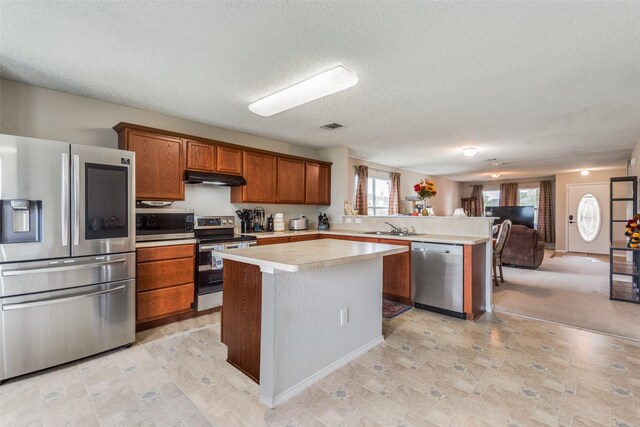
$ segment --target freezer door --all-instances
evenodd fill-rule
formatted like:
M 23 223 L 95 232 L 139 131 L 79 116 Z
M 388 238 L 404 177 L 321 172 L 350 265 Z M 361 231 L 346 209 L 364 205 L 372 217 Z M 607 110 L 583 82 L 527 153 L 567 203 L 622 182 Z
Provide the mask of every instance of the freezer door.
M 52 260 L 48 260 L 20 263 L 13 263 L 0 265 L 0 297 L 15 296 L 26 294 L 50 291 L 94 284 L 135 278 L 135 252 L 131 253 Z
M 6 135 L 0 135 L 0 198 L 2 202 L 2 228 L 0 236 L 0 262 L 9 262 L 68 257 L 70 253 L 69 239 L 70 235 L 70 179 L 69 143 Z M 16 224 L 10 217 L 17 211 L 11 207 L 11 201 L 28 201 L 31 207 L 39 205 L 37 209 L 29 214 L 29 233 L 22 230 L 14 231 Z M 38 233 L 34 233 L 33 227 L 39 227 Z M 27 217 L 23 217 L 25 225 Z
M 131 343 L 135 340 L 135 280 L 128 280 L 15 297 L 0 298 L 0 341 L 4 344 L 0 348 L 0 381 L 17 376 L 71 361 Z
M 72 193 L 71 216 L 72 256 L 92 255 L 135 251 L 135 213 L 134 152 L 73 144 L 71 148 L 72 168 Z

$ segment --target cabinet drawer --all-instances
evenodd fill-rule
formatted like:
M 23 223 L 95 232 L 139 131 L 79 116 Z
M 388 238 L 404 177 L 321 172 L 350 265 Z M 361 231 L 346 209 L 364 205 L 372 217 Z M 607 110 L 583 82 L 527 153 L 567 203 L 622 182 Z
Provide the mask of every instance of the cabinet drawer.
M 291 236 L 290 239 L 291 242 L 298 242 L 305 241 L 316 240 L 320 238 L 320 234 L 313 234 L 311 235 L 310 235 Z
M 287 243 L 291 242 L 289 237 L 273 237 L 275 238 L 270 238 L 258 239 L 257 242 L 258 246 L 265 245 L 276 244 Z
M 375 243 L 379 243 L 379 239 L 375 238 L 365 237 L 353 237 L 353 240 L 359 242 Z
M 137 268 L 136 286 L 138 292 L 178 285 L 193 282 L 194 278 L 195 260 L 192 258 L 180 258 L 182 259 L 167 260 L 142 263 L 138 263 Z
M 136 250 L 137 258 L 137 262 L 140 263 L 146 262 L 180 258 L 193 257 L 195 253 L 194 244 L 188 244 L 186 245 L 178 245 L 144 248 L 140 248 Z
M 404 246 L 411 247 L 411 241 L 402 240 L 388 239 L 379 239 L 379 243 L 381 244 L 398 245 Z
M 351 236 L 337 235 L 330 235 L 324 234 L 320 236 L 323 239 L 329 239 L 344 240 L 353 241 L 354 239 L 355 238 Z
M 137 321 L 146 321 L 189 310 L 194 300 L 194 285 L 192 281 L 191 283 L 155 290 L 137 293 L 137 304 L 136 317 Z

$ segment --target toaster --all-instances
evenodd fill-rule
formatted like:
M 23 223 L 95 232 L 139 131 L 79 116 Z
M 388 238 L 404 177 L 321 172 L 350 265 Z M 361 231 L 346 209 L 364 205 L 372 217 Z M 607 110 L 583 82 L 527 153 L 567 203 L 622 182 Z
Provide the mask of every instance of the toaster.
M 293 218 L 289 220 L 289 230 L 294 231 L 304 230 L 308 230 L 308 219 L 304 216 L 300 217 L 302 218 Z

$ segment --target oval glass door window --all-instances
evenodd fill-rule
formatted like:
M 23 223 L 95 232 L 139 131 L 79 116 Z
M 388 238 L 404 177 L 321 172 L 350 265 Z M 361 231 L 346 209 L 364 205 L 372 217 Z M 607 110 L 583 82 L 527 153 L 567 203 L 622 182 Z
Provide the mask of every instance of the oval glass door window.
M 578 205 L 577 212 L 577 224 L 579 233 L 582 239 L 586 242 L 593 242 L 598 237 L 601 227 L 601 210 L 598 201 L 594 195 L 587 193 L 581 199 Z

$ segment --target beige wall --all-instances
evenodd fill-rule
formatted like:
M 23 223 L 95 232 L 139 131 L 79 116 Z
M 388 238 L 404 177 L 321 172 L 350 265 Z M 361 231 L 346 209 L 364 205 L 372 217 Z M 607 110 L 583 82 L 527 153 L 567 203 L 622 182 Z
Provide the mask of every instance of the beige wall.
M 578 172 L 556 174 L 556 181 L 555 214 L 556 222 L 556 250 L 563 251 L 567 251 L 567 199 L 567 185 L 571 184 L 608 183 L 611 177 L 626 176 L 626 168 L 622 168 L 597 171 L 593 171 L 587 176 L 583 176 Z M 616 217 L 624 216 L 625 212 L 615 212 L 612 214 Z M 606 224 L 608 234 L 608 223 L 607 226 Z
M 7 80 L 0 80 L 0 132 L 2 133 L 83 144 L 117 148 L 117 134 L 111 127 L 120 122 L 127 122 L 199 136 L 246 146 L 306 157 L 319 158 L 319 152 L 314 149 L 224 129 L 178 118 L 84 97 L 74 95 Z M 241 204 L 233 206 L 230 202 L 230 189 L 225 187 L 187 185 L 185 189 L 185 202 L 175 202 L 174 206 L 192 208 L 200 215 L 233 215 L 235 210 L 242 207 L 253 208 L 254 204 Z M 314 222 L 319 210 L 326 211 L 326 207 L 298 205 L 263 205 L 268 214 L 284 211 L 286 219 L 306 214 Z
M 455 208 L 460 207 L 460 187 L 459 183 L 445 178 L 433 176 L 403 169 L 399 169 L 350 157 L 348 168 L 348 191 L 349 199 L 355 204 L 355 165 L 365 165 L 369 167 L 369 177 L 377 176 L 383 178 L 389 178 L 389 172 L 397 172 L 401 173 L 401 197 L 403 201 L 403 213 L 409 213 L 411 210 L 411 202 L 404 201 L 405 196 L 415 196 L 413 186 L 423 178 L 429 178 L 435 182 L 438 195 L 430 199 L 429 202 L 438 216 L 449 216 L 453 214 Z

